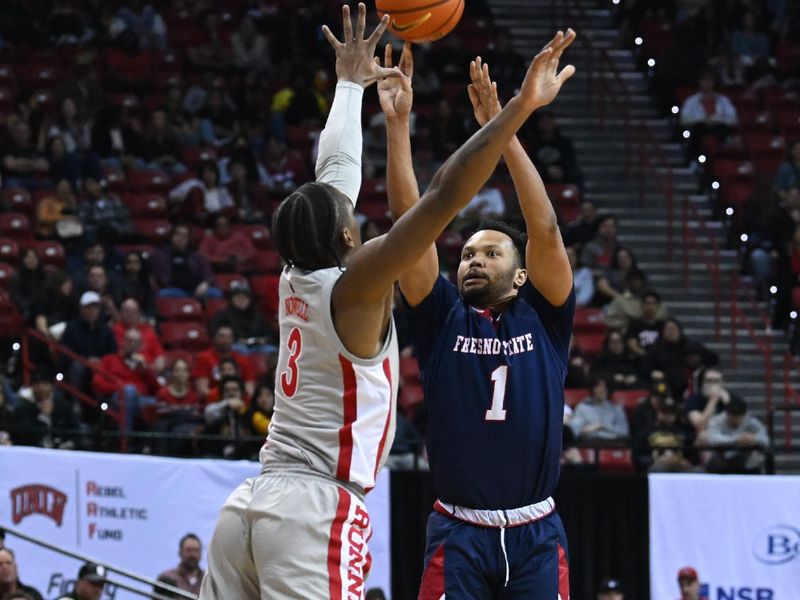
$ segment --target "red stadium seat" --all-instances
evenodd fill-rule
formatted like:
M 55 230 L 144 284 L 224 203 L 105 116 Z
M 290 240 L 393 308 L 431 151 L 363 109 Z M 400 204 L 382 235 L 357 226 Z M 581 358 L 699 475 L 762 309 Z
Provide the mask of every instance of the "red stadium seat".
M 63 267 L 66 262 L 66 253 L 64 248 L 61 243 L 54 241 L 37 241 L 34 245 L 34 249 L 42 264 L 46 265 L 50 265 L 58 267 Z
M 769 132 L 751 132 L 744 135 L 745 145 L 751 156 L 759 153 L 770 152 L 784 153 L 786 148 L 786 140 L 780 135 L 776 135 Z
M 399 374 L 400 378 L 403 383 L 412 382 L 420 383 L 420 373 L 417 358 L 412 356 L 401 356 L 399 360 Z
M 190 368 L 191 368 L 193 361 L 193 353 L 185 350 L 165 350 L 164 354 L 165 364 L 168 369 L 172 367 L 176 361 L 180 359 L 186 361 Z
M 156 244 L 163 243 L 167 241 L 172 230 L 172 226 L 170 222 L 162 219 L 136 219 L 134 223 L 136 231 L 146 237 L 151 243 Z
M 0 303 L 0 338 L 11 339 L 16 339 L 23 333 L 24 321 L 15 304 L 9 300 L 2 300 Z
M 207 319 L 210 320 L 220 311 L 227 307 L 227 300 L 220 298 L 207 298 L 205 301 L 205 314 Z
M 424 401 L 424 391 L 421 383 L 404 383 L 400 388 L 398 395 L 398 406 L 405 416 L 411 419 L 418 408 Z
M 240 274 L 236 273 L 221 273 L 215 275 L 215 280 L 216 286 L 222 291 L 226 293 L 228 292 L 233 282 L 238 282 L 244 284 L 248 284 L 247 278 Z
M 752 195 L 755 189 L 755 181 L 730 181 L 726 180 L 721 183 L 719 194 L 720 201 L 723 206 L 730 206 L 739 207 L 743 206 Z
M 773 120 L 772 113 L 769 111 L 750 109 L 738 110 L 738 117 L 740 126 L 745 133 L 751 132 L 766 132 L 768 133 L 772 131 Z
M 765 151 L 753 154 L 753 161 L 756 167 L 756 171 L 760 175 L 771 179 L 775 176 L 781 164 L 785 161 L 786 157 L 784 151 Z
M 107 189 L 112 192 L 121 193 L 125 191 L 127 187 L 127 184 L 124 172 L 117 167 L 103 167 L 103 178 Z
M 735 179 L 747 181 L 751 181 L 754 179 L 755 169 L 754 164 L 750 161 L 743 161 L 736 159 L 725 159 L 721 158 L 714 161 L 712 169 L 712 175 L 719 180 L 728 179 Z
M 252 260 L 252 267 L 254 272 L 261 274 L 272 275 L 276 275 L 280 273 L 282 269 L 282 260 L 276 250 L 261 250 L 255 254 Z
M 6 288 L 9 283 L 15 272 L 14 267 L 6 263 L 0 263 L 0 287 Z
M 268 250 L 272 248 L 271 237 L 270 231 L 263 225 L 235 225 L 231 228 L 235 231 L 240 231 L 249 237 L 256 248 L 263 250 Z
M 186 321 L 198 323 L 205 323 L 205 314 L 201 304 L 196 299 L 190 298 L 156 298 L 156 312 L 159 317 L 166 321 Z
M 634 389 L 632 390 L 618 390 L 613 392 L 611 399 L 614 403 L 619 404 L 624 408 L 629 420 L 636 407 L 640 404 L 642 400 L 646 401 L 649 395 L 649 391 L 645 389 Z
M 573 331 L 577 334 L 600 334 L 605 335 L 607 327 L 604 322 L 604 314 L 601 308 L 578 308 L 575 312 L 573 323 Z
M 190 170 L 197 171 L 202 163 L 217 160 L 217 153 L 213 148 L 207 147 L 187 146 L 182 148 L 182 160 Z
M 160 325 L 161 333 L 161 339 L 165 348 L 181 350 L 189 352 L 204 351 L 209 345 L 209 338 L 205 326 L 197 323 L 187 322 L 165 322 Z
M 604 342 L 604 334 L 592 333 L 587 334 L 574 334 L 575 345 L 581 349 L 590 359 L 600 354 L 602 350 Z
M 13 265 L 17 264 L 20 252 L 19 245 L 16 240 L 8 238 L 0 238 L 0 262 L 8 263 Z
M 280 276 L 276 275 L 259 275 L 252 278 L 251 283 L 254 294 L 260 299 L 260 306 L 267 315 L 276 315 L 278 312 L 278 302 L 279 304 L 278 289 L 280 280 Z
M 33 217 L 35 212 L 35 208 L 29 192 L 22 188 L 9 188 L 3 190 L 3 199 L 8 209 L 12 212 L 24 214 L 29 217 Z
M 152 193 L 134 193 L 122 195 L 122 202 L 127 206 L 132 216 L 139 219 L 163 219 L 167 217 L 167 203 L 163 196 Z
M 150 244 L 119 244 L 114 247 L 123 256 L 130 252 L 136 252 L 142 255 L 146 260 L 154 251 L 154 246 Z
M 633 473 L 635 469 L 632 459 L 632 452 L 628 449 L 600 449 L 598 453 L 598 464 L 600 471 L 606 472 L 623 473 Z
M 458 231 L 448 230 L 440 235 L 436 242 L 437 248 L 440 256 L 445 264 L 451 266 L 456 266 L 460 263 L 462 249 L 464 242 L 463 236 Z
M 32 233 L 30 221 L 27 215 L 20 213 L 4 213 L 0 215 L 0 234 L 4 237 L 9 237 L 21 240 L 31 239 Z
M 134 192 L 141 193 L 166 193 L 170 187 L 170 181 L 169 176 L 165 173 L 160 171 L 146 170 L 133 170 L 128 173 L 127 180 L 129 189 Z
M 566 388 L 564 391 L 564 403 L 574 409 L 580 402 L 591 394 L 590 390 L 583 388 Z

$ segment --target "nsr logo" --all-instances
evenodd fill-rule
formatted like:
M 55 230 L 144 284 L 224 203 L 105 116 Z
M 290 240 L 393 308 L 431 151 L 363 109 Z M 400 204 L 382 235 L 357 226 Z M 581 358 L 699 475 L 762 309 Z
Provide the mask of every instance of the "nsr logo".
M 768 565 L 782 565 L 800 557 L 800 530 L 790 525 L 781 524 L 770 527 L 759 533 L 753 541 L 753 552 L 756 558 L 761 562 Z

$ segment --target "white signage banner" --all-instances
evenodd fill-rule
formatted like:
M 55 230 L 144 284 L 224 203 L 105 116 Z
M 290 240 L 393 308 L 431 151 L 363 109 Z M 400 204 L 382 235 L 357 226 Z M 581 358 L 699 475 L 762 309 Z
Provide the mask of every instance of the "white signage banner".
M 160 573 L 178 565 L 178 542 L 186 532 L 196 533 L 206 547 L 210 541 L 219 510 L 230 492 L 245 479 L 258 474 L 260 465 L 254 462 L 201 459 L 181 459 L 16 447 L 0 447 L 0 526 L 15 529 L 48 542 L 153 579 Z M 82 562 L 39 547 L 9 534 L 5 543 L 15 552 L 22 582 L 38 589 L 49 600 L 69 591 Z M 373 561 L 366 588 L 381 587 L 390 598 L 390 509 L 388 471 L 384 470 L 366 500 L 374 533 L 369 543 Z M 107 585 L 103 599 L 130 600 L 141 596 Z M 128 583 L 129 579 L 112 574 L 115 579 Z M 205 568 L 205 551 L 200 565 Z
M 800 597 L 800 476 L 759 476 L 654 474 L 649 477 L 650 559 L 651 600 L 675 600 L 681 597 L 677 580 L 678 572 L 685 567 L 692 567 L 698 574 L 702 600 L 794 600 Z

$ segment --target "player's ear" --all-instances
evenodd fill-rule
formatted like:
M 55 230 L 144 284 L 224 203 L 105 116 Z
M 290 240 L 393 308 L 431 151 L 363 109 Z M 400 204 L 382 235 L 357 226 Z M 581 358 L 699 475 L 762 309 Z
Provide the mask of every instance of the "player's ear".
M 528 277 L 526 269 L 522 268 L 516 270 L 514 280 L 514 285 L 516 289 L 520 288 L 524 284 Z
M 341 240 L 344 245 L 349 248 L 353 248 L 357 246 L 357 237 L 360 241 L 360 236 L 354 235 L 349 227 L 344 227 L 341 233 Z

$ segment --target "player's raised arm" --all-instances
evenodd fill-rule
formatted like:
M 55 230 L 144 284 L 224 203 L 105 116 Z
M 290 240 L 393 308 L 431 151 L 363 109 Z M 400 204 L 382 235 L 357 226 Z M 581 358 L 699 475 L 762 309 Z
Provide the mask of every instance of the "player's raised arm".
M 404 77 L 387 78 L 378 83 L 378 92 L 381 105 L 386 118 L 387 136 L 387 192 L 390 210 L 393 220 L 397 220 L 418 202 L 420 198 L 418 185 L 413 169 L 409 122 L 413 101 L 413 93 L 411 83 L 413 75 L 413 55 L 410 42 L 405 42 L 398 66 Z M 432 244 L 420 260 L 406 270 L 399 278 L 400 287 L 407 301 L 411 306 L 415 306 L 429 294 L 435 282 L 439 271 L 436 246 Z M 384 67 L 392 67 L 392 47 L 388 43 L 385 49 Z
M 573 284 L 570 265 L 557 223 L 557 218 L 541 178 L 532 162 L 515 135 L 503 155 L 513 180 L 529 236 L 526 251 L 526 263 L 529 280 L 550 304 L 560 307 L 566 301 Z M 471 84 L 467 88 L 476 119 L 482 126 L 493 118 L 501 109 L 497 94 L 496 82 L 491 81 L 488 66 L 478 57 L 470 65 Z M 576 34 L 571 29 L 554 45 L 550 68 L 555 73 L 561 53 L 571 43 Z M 551 100 L 556 96 L 553 92 Z
M 324 129 L 320 137 L 319 148 L 315 169 L 317 181 L 330 184 L 346 195 L 355 207 L 361 183 L 361 161 L 363 141 L 361 122 L 362 97 L 364 89 L 381 78 L 394 77 L 396 73 L 391 69 L 384 69 L 373 61 L 375 48 L 389 21 L 388 15 L 384 17 L 369 37 L 364 39 L 366 15 L 366 6 L 359 2 L 355 33 L 353 30 L 349 6 L 343 5 L 343 42 L 339 41 L 325 25 L 321 30 L 335 51 L 337 82 L 333 103 Z
M 572 39 L 560 32 L 532 61 L 518 94 L 489 122 L 461 146 L 438 170 L 430 186 L 419 202 L 400 218 L 386 235 L 371 241 L 352 257 L 336 291 L 356 304 L 384 301 L 387 288 L 400 278 L 409 267 L 420 260 L 448 224 L 481 188 L 495 169 L 498 160 L 517 131 L 535 110 L 551 102 L 564 82 L 575 72 L 571 65 L 557 74 L 558 54 Z

